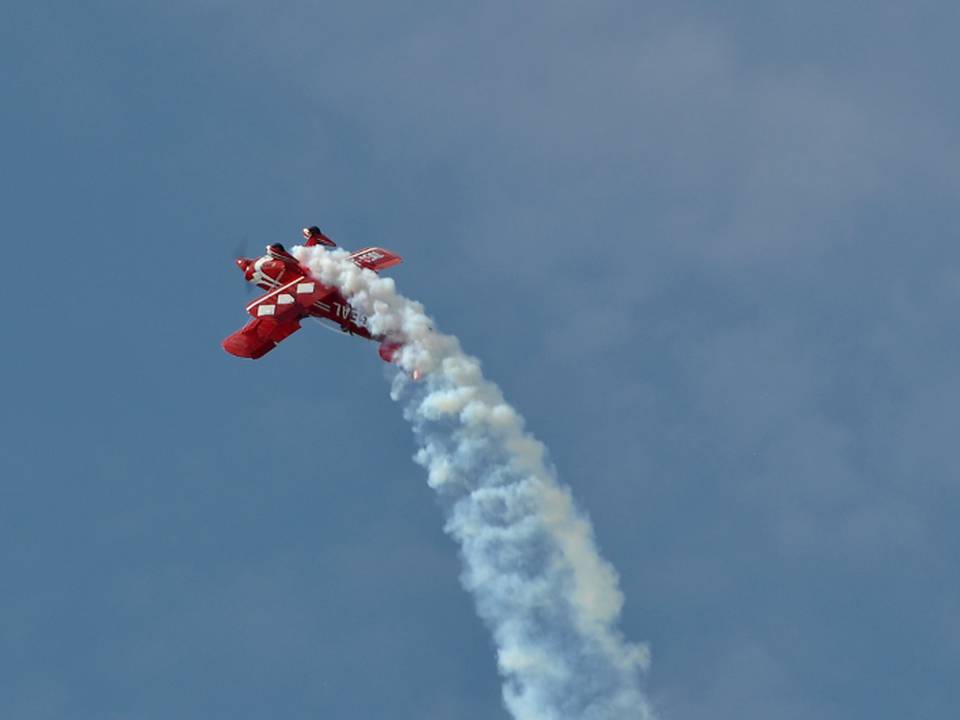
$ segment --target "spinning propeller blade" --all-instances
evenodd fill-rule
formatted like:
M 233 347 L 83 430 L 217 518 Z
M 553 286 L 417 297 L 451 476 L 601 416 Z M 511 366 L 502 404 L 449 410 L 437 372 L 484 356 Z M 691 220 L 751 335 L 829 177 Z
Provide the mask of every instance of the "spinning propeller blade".
M 231 260 L 241 257 L 248 257 L 249 249 L 249 238 L 246 236 L 242 236 L 235 241 Z M 243 285 L 246 293 L 248 296 L 253 294 L 256 289 L 254 285 L 242 278 Z

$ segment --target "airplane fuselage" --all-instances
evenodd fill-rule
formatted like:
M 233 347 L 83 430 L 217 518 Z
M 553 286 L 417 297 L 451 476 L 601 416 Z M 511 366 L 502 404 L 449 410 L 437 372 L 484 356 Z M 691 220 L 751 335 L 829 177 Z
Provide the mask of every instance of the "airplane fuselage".
M 238 258 L 236 263 L 243 272 L 247 281 L 266 291 L 272 291 L 301 276 L 308 278 L 329 291 L 322 300 L 318 300 L 308 309 L 308 314 L 346 333 L 370 339 L 374 339 L 367 327 L 367 318 L 351 306 L 338 290 L 330 288 L 315 280 L 306 268 L 280 246 L 272 245 L 267 248 L 268 253 L 256 259 Z
M 300 329 L 302 318 L 313 317 L 329 327 L 379 343 L 379 355 L 385 362 L 395 362 L 403 347 L 399 338 L 378 336 L 370 332 L 368 319 L 352 306 L 338 289 L 320 282 L 279 243 L 266 246 L 266 254 L 258 258 L 238 257 L 235 262 L 247 281 L 267 292 L 246 305 L 246 311 L 252 318 L 246 325 L 223 340 L 221 345 L 230 355 L 257 360 L 264 356 L 285 339 Z M 367 247 L 344 257 L 362 270 L 376 273 L 402 263 L 402 257 L 380 247 Z M 329 248 L 337 246 L 316 227 L 304 228 L 305 247 L 323 246 Z M 416 379 L 420 374 L 415 370 L 410 375 Z

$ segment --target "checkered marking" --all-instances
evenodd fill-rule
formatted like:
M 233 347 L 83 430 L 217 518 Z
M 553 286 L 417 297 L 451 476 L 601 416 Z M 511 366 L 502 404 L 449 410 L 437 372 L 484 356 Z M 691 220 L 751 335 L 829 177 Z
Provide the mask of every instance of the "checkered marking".
M 294 297 L 286 293 L 281 293 L 277 299 L 277 304 L 282 305 L 286 305 L 294 303 Z
M 272 304 L 261 304 L 258 308 L 258 316 L 272 316 L 275 314 L 276 306 Z
M 315 288 L 315 284 L 311 282 L 306 282 L 297 284 L 297 294 L 309 294 L 314 292 Z

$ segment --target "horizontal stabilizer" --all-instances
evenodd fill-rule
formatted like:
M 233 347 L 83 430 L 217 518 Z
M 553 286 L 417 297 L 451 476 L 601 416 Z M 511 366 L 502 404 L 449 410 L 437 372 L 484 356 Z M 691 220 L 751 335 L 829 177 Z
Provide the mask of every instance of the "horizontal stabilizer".
M 370 247 L 353 253 L 349 258 L 358 266 L 378 272 L 384 269 L 400 264 L 403 261 L 401 257 L 389 251 L 379 247 Z

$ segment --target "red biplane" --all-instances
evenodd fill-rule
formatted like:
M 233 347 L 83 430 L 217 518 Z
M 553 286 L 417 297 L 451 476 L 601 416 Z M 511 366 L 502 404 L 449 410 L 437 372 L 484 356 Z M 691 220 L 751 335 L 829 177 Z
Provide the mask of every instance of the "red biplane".
M 375 336 L 367 329 L 367 318 L 353 308 L 337 289 L 319 283 L 280 243 L 267 246 L 265 255 L 256 259 L 240 257 L 235 260 L 246 280 L 268 292 L 247 305 L 246 309 L 253 318 L 247 325 L 224 340 L 222 346 L 227 352 L 240 357 L 258 359 L 299 329 L 302 318 L 312 317 L 343 332 L 380 342 L 379 354 L 387 363 L 392 360 L 400 345 Z M 357 265 L 377 272 L 403 262 L 401 257 L 379 247 L 369 247 L 348 256 Z M 332 247 L 337 246 L 315 226 L 303 230 L 306 246 L 322 245 Z

